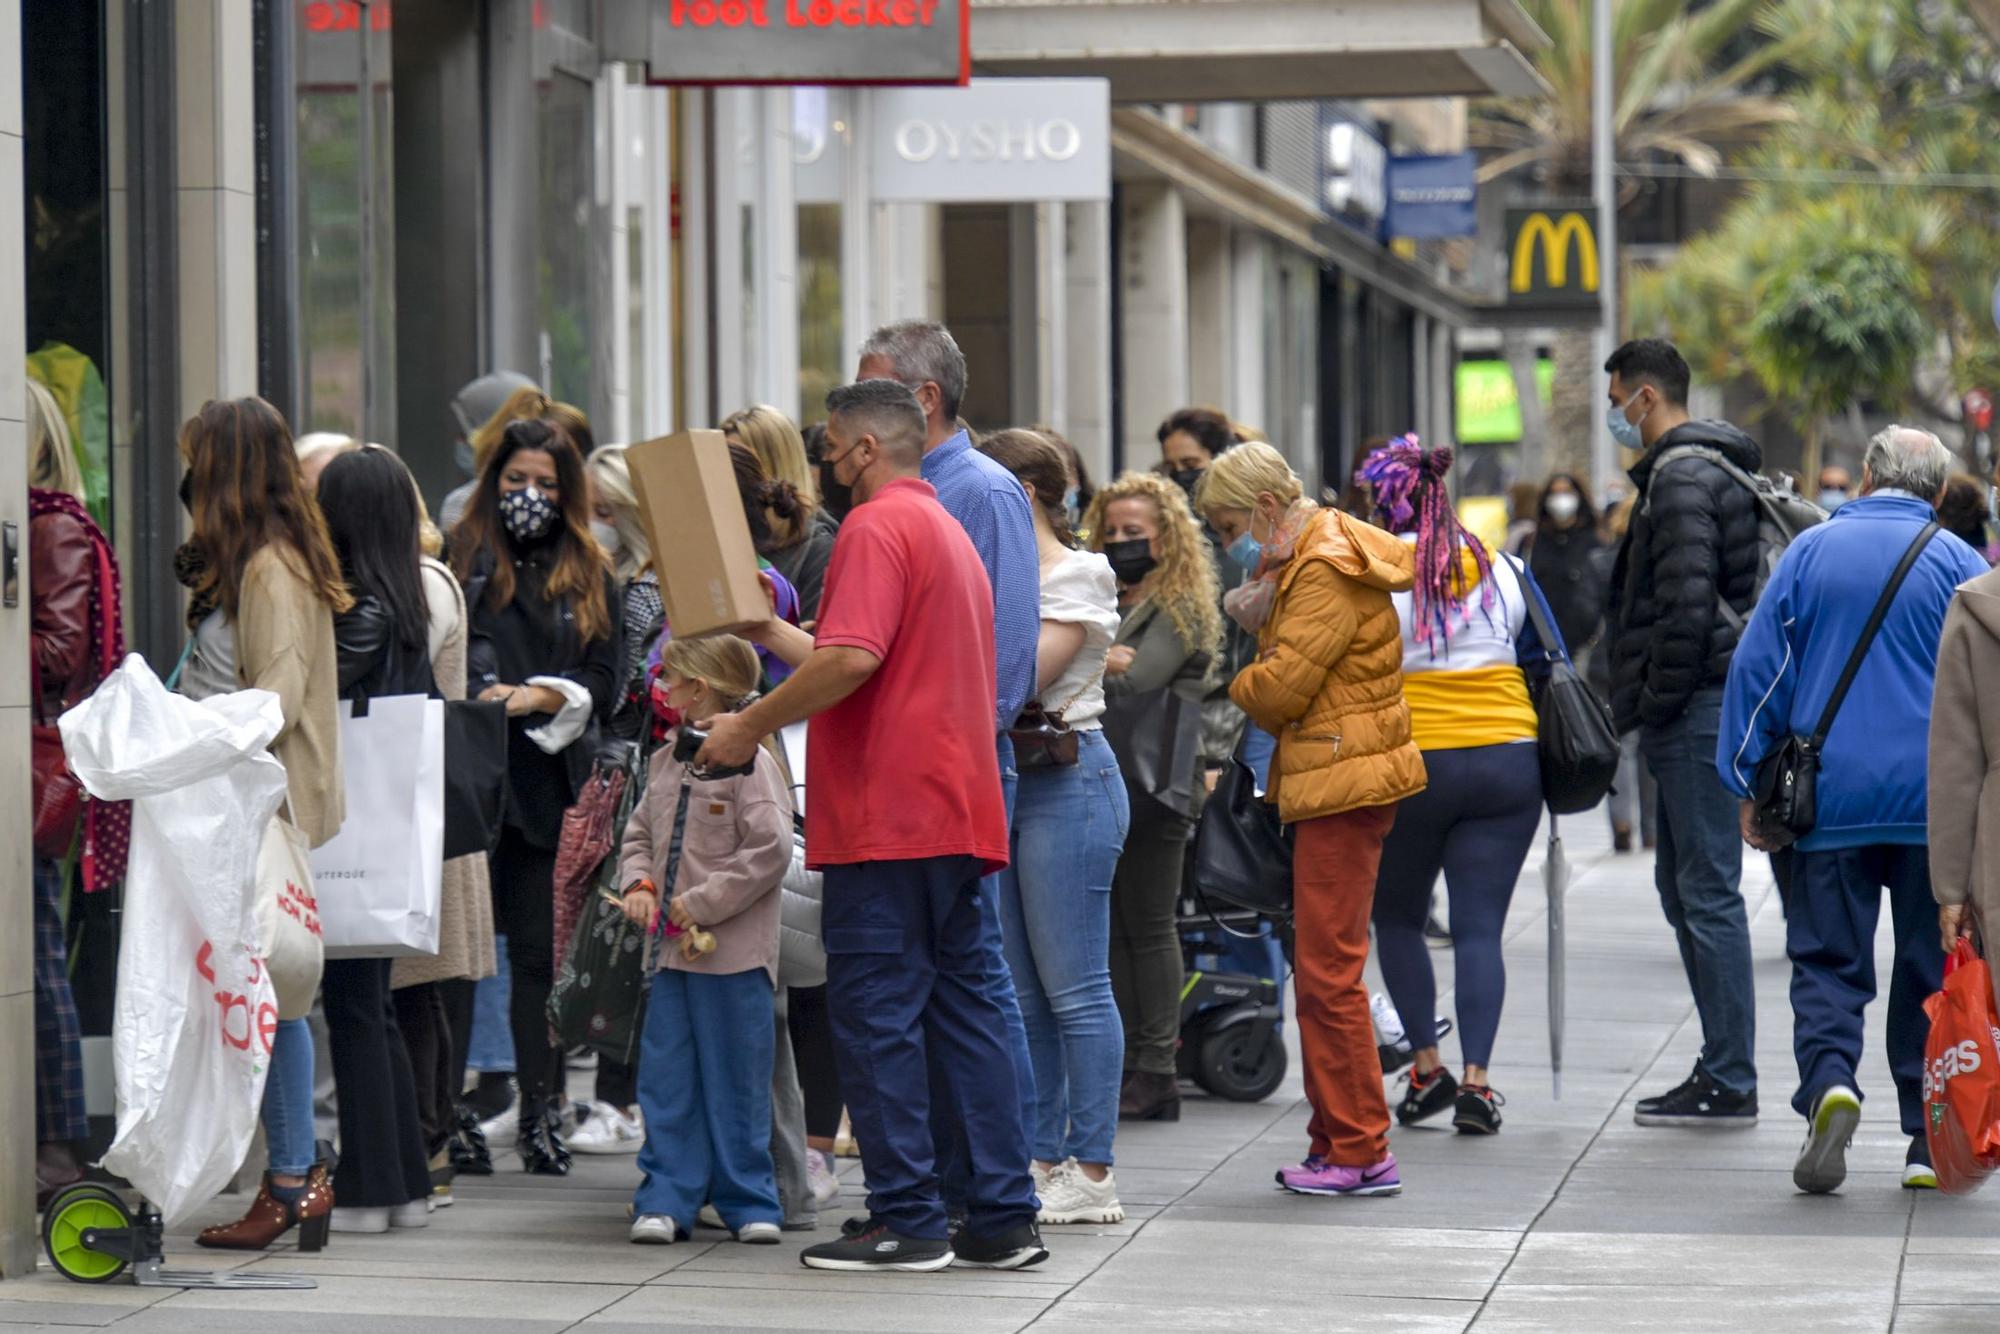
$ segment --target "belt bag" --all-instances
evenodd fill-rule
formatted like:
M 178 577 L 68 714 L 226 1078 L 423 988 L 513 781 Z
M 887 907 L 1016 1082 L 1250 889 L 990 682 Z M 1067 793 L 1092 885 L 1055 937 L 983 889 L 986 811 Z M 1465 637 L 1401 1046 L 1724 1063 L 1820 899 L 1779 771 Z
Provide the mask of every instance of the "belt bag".
M 1029 702 L 1014 726 L 1007 730 L 1012 743 L 1017 771 L 1075 766 L 1079 761 L 1079 736 L 1064 720 L 1060 712 L 1052 715 L 1044 711 L 1038 702 Z
M 1756 817 L 1764 835 L 1782 847 L 1813 832 L 1817 822 L 1817 782 L 1822 752 L 1833 722 L 1899 590 L 1924 548 L 1940 528 L 1934 520 L 1911 543 L 1881 592 L 1810 737 L 1789 736 L 1757 765 L 1755 788 Z

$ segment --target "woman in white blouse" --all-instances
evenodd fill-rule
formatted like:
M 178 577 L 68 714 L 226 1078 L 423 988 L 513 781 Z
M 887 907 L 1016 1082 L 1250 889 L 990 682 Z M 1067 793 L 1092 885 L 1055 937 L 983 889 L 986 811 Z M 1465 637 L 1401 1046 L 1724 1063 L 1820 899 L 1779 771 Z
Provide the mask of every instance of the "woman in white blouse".
M 979 447 L 1019 479 L 1031 500 L 1041 572 L 1041 626 L 1037 657 L 1037 696 L 1014 730 L 1018 773 L 1011 864 L 1000 879 L 1004 947 L 1025 1022 L 1036 1085 L 1036 1117 L 1031 1132 L 1042 1223 L 1115 1223 L 1124 1219 L 1111 1167 L 1123 1062 L 1123 1026 L 1113 996 L 1109 968 L 1111 886 L 1131 817 L 1126 788 L 1102 728 L 1104 663 L 1119 626 L 1115 577 L 1102 554 L 1075 549 L 1067 501 L 1075 482 L 1057 445 L 1032 431 L 1008 430 L 989 438 Z

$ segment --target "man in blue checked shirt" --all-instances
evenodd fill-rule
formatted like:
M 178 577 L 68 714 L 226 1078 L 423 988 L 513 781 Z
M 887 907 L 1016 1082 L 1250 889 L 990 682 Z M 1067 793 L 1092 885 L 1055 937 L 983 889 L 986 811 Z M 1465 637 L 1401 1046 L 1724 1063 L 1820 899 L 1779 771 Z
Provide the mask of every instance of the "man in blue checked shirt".
M 1029 503 L 1020 483 L 1000 465 L 976 450 L 957 420 L 967 383 L 966 359 L 948 330 L 933 321 L 906 321 L 879 328 L 861 348 L 857 380 L 888 379 L 902 383 L 916 395 L 926 414 L 926 451 L 920 475 L 935 488 L 940 503 L 967 532 L 991 580 L 995 613 L 997 755 L 1011 830 L 1016 774 L 1008 730 L 1034 691 L 1039 630 L 1039 564 Z M 1013 982 L 1003 958 L 997 912 L 997 877 L 980 882 L 988 981 L 1006 1014 L 1022 1100 L 1023 1137 L 1019 1145 L 967 1145 L 961 1129 L 942 1114 L 950 1101 L 937 1095 L 934 1066 L 932 1108 L 938 1173 L 949 1212 L 962 1216 L 972 1176 L 996 1172 L 1010 1176 L 1023 1165 L 982 1161 L 997 1152 L 1025 1152 L 1035 1104 L 1033 1074 Z

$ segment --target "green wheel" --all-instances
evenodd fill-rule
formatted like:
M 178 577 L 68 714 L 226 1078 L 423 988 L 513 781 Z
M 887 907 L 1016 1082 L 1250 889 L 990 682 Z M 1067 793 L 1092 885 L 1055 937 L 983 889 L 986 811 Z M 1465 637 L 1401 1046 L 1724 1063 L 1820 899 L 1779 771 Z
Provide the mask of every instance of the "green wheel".
M 66 1188 L 52 1200 L 44 1213 L 42 1233 L 45 1250 L 54 1268 L 69 1280 L 84 1283 L 107 1283 L 119 1277 L 129 1268 L 126 1258 L 87 1248 L 82 1239 L 87 1230 L 127 1229 L 133 1226 L 133 1219 L 118 1195 L 103 1185 L 87 1183 Z

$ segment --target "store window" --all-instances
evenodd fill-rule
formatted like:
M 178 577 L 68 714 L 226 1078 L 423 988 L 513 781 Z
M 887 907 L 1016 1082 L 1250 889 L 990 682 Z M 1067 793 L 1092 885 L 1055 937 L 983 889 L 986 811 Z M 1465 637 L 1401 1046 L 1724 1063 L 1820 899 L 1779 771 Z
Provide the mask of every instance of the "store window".
M 593 87 L 587 80 L 557 67 L 538 86 L 541 128 L 540 159 L 538 290 L 540 379 L 554 399 L 588 407 L 595 402 L 592 382 L 591 213 L 594 190 Z
M 825 419 L 824 399 L 833 387 L 846 383 L 852 369 L 847 363 L 855 350 L 844 346 L 840 185 L 846 157 L 851 148 L 851 93 L 844 89 L 804 88 L 795 89 L 793 136 L 797 201 L 800 393 L 801 425 Z
M 297 25 L 297 167 L 299 270 L 298 342 L 301 374 L 294 427 L 298 432 L 331 431 L 394 446 L 395 352 L 394 329 L 393 103 L 388 5 L 362 4 L 363 16 L 354 25 Z

